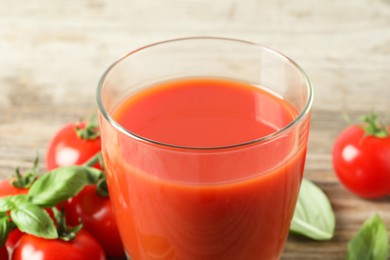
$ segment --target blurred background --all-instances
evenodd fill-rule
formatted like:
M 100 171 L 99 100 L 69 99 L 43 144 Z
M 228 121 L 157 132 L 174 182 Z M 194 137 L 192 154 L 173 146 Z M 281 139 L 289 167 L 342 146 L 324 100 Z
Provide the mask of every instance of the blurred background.
M 262 44 L 281 51 L 302 66 L 312 81 L 315 93 L 309 151 L 305 176 L 313 180 L 328 193 L 336 210 L 338 223 L 348 222 L 346 204 L 353 203 L 368 211 L 360 210 L 355 216 L 358 221 L 365 219 L 375 207 L 364 201 L 358 201 L 341 187 L 333 173 L 331 163 L 331 151 L 334 138 L 347 125 L 342 114 L 347 114 L 353 119 L 364 113 L 375 111 L 384 116 L 390 123 L 390 0 L 296 0 L 226 0 L 222 1 L 196 0 L 83 0 L 54 1 L 50 0 L 0 0 L 0 177 L 9 176 L 16 166 L 29 167 L 37 151 L 43 161 L 48 143 L 54 133 L 64 124 L 86 118 L 97 111 L 95 100 L 95 91 L 99 78 L 109 65 L 130 51 L 148 44 L 167 39 L 190 36 L 215 36 L 237 38 Z M 344 256 L 347 241 L 358 226 L 348 226 L 348 228 L 338 227 L 335 240 L 320 247 L 307 241 L 291 240 L 287 246 L 285 257 L 293 258 L 302 252 L 308 256 L 322 258 L 320 252 L 326 252 L 335 258 Z
M 311 79 L 315 89 L 315 100 L 313 110 L 313 126 L 311 147 L 328 152 L 331 144 L 327 138 L 338 130 L 333 129 L 334 121 L 343 122 L 342 112 L 353 116 L 373 110 L 383 114 L 390 110 L 390 0 L 351 0 L 345 1 L 301 0 L 297 1 L 279 0 L 230 0 L 222 1 L 194 0 L 187 1 L 179 0 L 152 1 L 148 0 L 72 0 L 66 1 L 36 0 L 32 1 L 14 0 L 0 0 L 0 152 L 8 156 L 0 158 L 0 165 L 14 165 L 22 159 L 21 154 L 30 158 L 36 149 L 44 155 L 44 144 L 55 130 L 64 123 L 86 117 L 96 111 L 95 98 L 95 89 L 100 76 L 110 64 L 132 50 L 153 42 L 179 37 L 208 35 L 235 38 L 256 42 L 279 50 L 300 64 Z M 328 166 L 329 154 L 313 152 L 308 157 L 315 157 L 315 166 L 310 159 L 307 164 L 317 167 Z

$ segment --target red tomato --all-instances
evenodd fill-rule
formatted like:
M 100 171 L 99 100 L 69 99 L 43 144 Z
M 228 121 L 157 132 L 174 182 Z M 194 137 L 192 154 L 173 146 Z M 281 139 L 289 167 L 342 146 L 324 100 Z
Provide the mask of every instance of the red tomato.
M 337 138 L 333 150 L 333 163 L 334 169 L 341 182 L 352 192 L 364 198 L 375 198 L 384 196 L 390 194 L 390 137 L 386 135 L 386 131 L 381 133 L 382 138 L 374 135 L 367 135 L 366 130 L 359 126 L 350 126 L 343 131 Z
M 21 232 L 18 228 L 16 228 L 8 234 L 8 237 L 6 243 L 7 248 L 10 248 L 8 249 L 13 250 L 17 244 L 17 243 L 23 235 L 25 233 Z
M 91 139 L 79 137 L 77 133 L 77 128 L 84 129 L 87 125 L 85 122 L 78 125 L 74 124 L 69 124 L 59 130 L 51 141 L 47 153 L 46 160 L 46 164 L 48 171 L 61 166 L 76 165 L 80 165 L 84 163 L 101 150 L 101 141 L 99 136 L 91 137 Z M 101 168 L 97 163 L 94 167 Z M 98 132 L 97 126 L 94 126 L 97 132 Z
M 99 195 L 96 190 L 96 185 L 86 185 L 79 194 L 69 200 L 65 206 L 65 210 L 67 218 L 67 222 L 70 226 L 74 226 L 78 224 L 80 218 L 83 224 L 83 228 L 86 230 L 99 241 L 107 255 L 116 257 L 120 257 L 125 255 L 122 242 L 119 233 L 109 197 L 104 197 Z
M 3 260 L 8 260 L 8 252 L 6 247 L 5 246 L 1 246 L 3 247 L 0 247 L 0 259 Z
M 69 259 L 76 260 L 105 260 L 106 258 L 103 250 L 99 243 L 87 232 L 83 230 L 80 230 L 74 239 L 68 242 L 58 239 L 46 239 L 37 237 L 27 234 L 23 235 L 18 244 L 12 256 L 12 260 L 69 260 Z
M 0 197 L 2 197 L 12 195 L 26 194 L 27 193 L 29 189 L 25 188 L 19 188 L 12 185 L 10 180 L 6 179 L 0 182 Z

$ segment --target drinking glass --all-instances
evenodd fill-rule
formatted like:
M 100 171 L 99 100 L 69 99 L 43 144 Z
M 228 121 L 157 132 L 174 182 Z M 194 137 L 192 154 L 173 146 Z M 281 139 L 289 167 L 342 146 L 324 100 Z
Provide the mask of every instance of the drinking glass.
M 111 65 L 101 77 L 97 91 L 103 157 L 109 192 L 120 233 L 128 258 L 133 260 L 156 259 L 177 259 L 181 260 L 202 259 L 263 259 L 279 259 L 283 251 L 297 199 L 305 162 L 312 98 L 312 87 L 304 71 L 293 61 L 279 52 L 261 45 L 240 40 L 210 37 L 195 37 L 170 40 L 146 46 L 133 51 Z M 209 146 L 183 145 L 144 136 L 133 129 L 129 129 L 118 119 L 117 114 L 123 104 L 128 100 L 163 82 L 173 82 L 179 79 L 218 79 L 250 85 L 288 105 L 291 117 L 284 125 L 265 135 L 238 143 Z M 253 100 L 257 120 L 266 120 L 276 124 L 282 119 L 277 116 L 278 107 L 271 109 L 265 102 Z M 222 104 L 232 113 L 241 109 L 234 101 Z M 164 106 L 151 103 L 147 111 L 163 112 Z M 172 97 L 170 102 L 179 102 L 178 98 Z M 171 129 L 174 135 L 177 129 Z

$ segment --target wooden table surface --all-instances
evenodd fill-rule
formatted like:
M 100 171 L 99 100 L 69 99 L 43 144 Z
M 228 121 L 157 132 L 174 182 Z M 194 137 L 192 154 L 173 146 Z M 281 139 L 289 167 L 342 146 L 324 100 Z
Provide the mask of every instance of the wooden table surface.
M 301 0 L 297 1 L 283 0 L 218 0 L 214 1 L 202 0 L 192 1 L 177 0 L 73 0 L 63 1 L 41 0 L 30 1 L 18 0 L 0 0 L 0 177 L 4 178 L 12 173 L 16 165 L 25 168 L 30 166 L 36 153 L 40 155 L 43 168 L 46 149 L 50 138 L 63 124 L 84 118 L 96 111 L 95 90 L 100 75 L 113 61 L 135 48 L 158 41 L 173 38 L 198 35 L 209 35 L 243 39 L 260 43 L 277 49 L 291 57 L 304 68 L 314 84 L 315 96 L 305 177 L 312 180 L 324 190 L 330 199 L 336 214 L 337 227 L 334 238 L 326 243 L 293 236 L 289 237 L 282 259 L 345 259 L 348 243 L 364 220 L 377 211 L 382 216 L 390 230 L 390 198 L 373 201 L 359 199 L 340 185 L 332 169 L 331 152 L 334 139 L 346 124 L 341 114 L 345 113 L 354 118 L 363 113 L 375 111 L 384 116 L 390 123 L 390 0 Z

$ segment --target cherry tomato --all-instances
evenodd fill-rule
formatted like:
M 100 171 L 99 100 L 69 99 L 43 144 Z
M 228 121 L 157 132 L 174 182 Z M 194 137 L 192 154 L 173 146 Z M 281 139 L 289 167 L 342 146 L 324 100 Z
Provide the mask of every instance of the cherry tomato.
M 385 196 L 390 194 L 390 143 L 389 128 L 379 123 L 376 116 L 367 120 L 365 125 L 358 125 L 350 126 L 340 133 L 335 142 L 333 150 L 333 163 L 334 169 L 341 182 L 349 190 L 359 196 L 366 198 L 376 198 Z
M 80 218 L 84 228 L 99 241 L 107 255 L 117 257 L 121 257 L 125 255 L 115 218 L 109 197 L 105 197 L 98 194 L 96 190 L 96 185 L 86 185 L 79 194 L 69 200 L 65 206 L 65 210 L 67 218 L 67 222 L 70 226 L 78 225 Z
M 99 243 L 87 232 L 83 230 L 80 230 L 72 241 L 65 241 L 58 239 L 46 239 L 27 234 L 23 235 L 18 244 L 12 256 L 12 260 L 69 260 L 69 259 L 76 260 L 105 260 L 106 258 L 103 250 Z
M 6 247 L 5 246 L 1 246 L 3 247 L 0 247 L 0 259 L 3 260 L 8 260 L 8 252 Z
M 12 185 L 11 181 L 7 179 L 6 179 L 0 182 L 0 197 L 2 197 L 12 195 L 26 194 L 27 193 L 29 189 L 25 188 L 19 188 Z
M 97 126 L 97 124 L 88 122 L 83 122 L 79 124 L 68 124 L 58 131 L 50 143 L 47 151 L 46 162 L 47 169 L 50 170 L 61 166 L 74 165 L 80 165 L 84 163 L 101 150 L 101 142 Z M 94 167 L 101 168 L 97 163 Z

